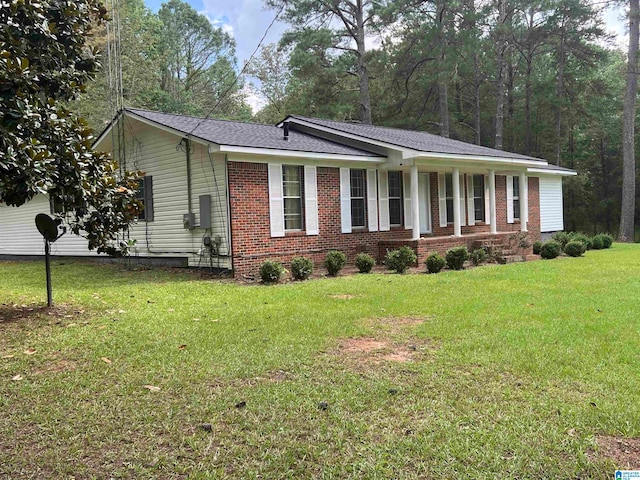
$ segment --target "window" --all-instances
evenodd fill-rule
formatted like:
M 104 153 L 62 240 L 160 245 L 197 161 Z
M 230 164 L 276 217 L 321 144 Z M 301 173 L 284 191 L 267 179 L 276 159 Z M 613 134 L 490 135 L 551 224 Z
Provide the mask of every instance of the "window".
M 446 206 L 446 217 L 447 223 L 454 223 L 453 210 L 453 188 L 452 173 L 445 173 L 445 188 L 446 194 L 445 192 Z
M 138 179 L 138 190 L 136 193 L 136 198 L 141 204 L 141 208 L 137 218 L 140 220 L 149 221 L 153 221 L 153 193 L 152 176 L 146 176 Z
M 484 175 L 473 175 L 472 179 L 473 183 L 473 195 L 474 211 L 475 221 L 486 222 L 485 213 L 485 192 Z
M 283 193 L 284 207 L 284 223 L 285 231 L 299 231 L 303 229 L 303 209 L 302 205 L 303 195 L 302 187 L 303 183 L 302 176 L 302 167 L 298 166 L 283 165 L 282 170 Z
M 366 227 L 366 170 L 358 170 L 350 169 L 350 185 L 351 207 L 351 227 Z
M 519 181 L 519 177 L 515 176 L 513 178 L 513 207 L 514 219 L 520 219 L 520 196 Z
M 403 193 L 402 172 L 396 171 L 390 171 L 388 174 L 388 190 L 389 212 L 389 220 L 391 226 L 398 226 L 402 224 L 403 214 Z

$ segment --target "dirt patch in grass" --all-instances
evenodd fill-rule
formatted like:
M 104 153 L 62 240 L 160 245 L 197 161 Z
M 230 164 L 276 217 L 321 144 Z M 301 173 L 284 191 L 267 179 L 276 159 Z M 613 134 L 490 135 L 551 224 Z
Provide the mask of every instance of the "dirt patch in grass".
M 373 329 L 377 332 L 383 333 L 387 335 L 394 335 L 404 333 L 412 327 L 415 327 L 431 319 L 431 317 L 398 317 L 391 316 L 387 317 L 381 317 L 369 318 L 363 321 L 365 326 Z
M 51 307 L 35 304 L 0 304 L 0 327 L 12 323 L 24 321 L 38 320 L 43 318 L 47 319 L 56 318 L 72 318 L 84 314 L 85 311 L 68 304 L 62 303 Z
M 45 374 L 51 374 L 67 372 L 75 371 L 77 367 L 75 363 L 69 360 L 57 359 L 44 364 L 41 368 L 32 372 L 36 375 Z
M 333 295 L 329 295 L 329 298 L 335 299 L 348 300 L 356 298 L 358 298 L 358 296 L 357 295 L 345 294 L 337 294 Z
M 640 438 L 630 438 L 615 436 L 607 436 L 604 435 L 595 437 L 596 442 L 599 448 L 597 452 L 590 452 L 589 456 L 593 459 L 600 459 L 604 458 L 609 459 L 614 463 L 617 469 L 633 470 L 640 468 Z
M 429 349 L 429 345 L 422 340 L 421 343 L 411 340 L 407 342 L 393 342 L 390 340 L 371 337 L 356 337 L 341 340 L 336 350 L 332 353 L 337 356 L 350 360 L 355 360 L 359 362 L 372 363 L 379 363 L 385 361 L 403 363 L 415 361 L 424 356 L 425 352 Z

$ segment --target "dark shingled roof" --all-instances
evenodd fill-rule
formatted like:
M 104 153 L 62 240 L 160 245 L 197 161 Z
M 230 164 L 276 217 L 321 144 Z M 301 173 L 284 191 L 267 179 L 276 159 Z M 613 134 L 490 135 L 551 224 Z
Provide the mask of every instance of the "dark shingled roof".
M 423 152 L 475 156 L 479 156 L 536 161 L 546 165 L 546 161 L 538 158 L 503 151 L 447 138 L 421 131 L 415 131 L 376 126 L 358 123 L 339 122 L 335 121 L 292 115 L 286 119 L 294 123 L 298 119 L 310 124 L 328 128 L 340 132 L 356 135 L 362 138 L 386 143 Z
M 374 157 L 379 155 L 299 132 L 291 130 L 288 141 L 283 140 L 283 129 L 276 126 L 242 122 L 210 119 L 204 120 L 202 118 L 127 108 L 126 111 L 143 118 L 180 132 L 203 140 L 221 145 L 317 153 Z

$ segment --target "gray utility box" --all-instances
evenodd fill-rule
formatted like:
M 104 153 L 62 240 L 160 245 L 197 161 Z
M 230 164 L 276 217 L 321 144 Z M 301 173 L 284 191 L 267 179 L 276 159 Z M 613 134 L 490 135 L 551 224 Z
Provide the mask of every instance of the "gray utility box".
M 200 228 L 207 229 L 212 229 L 211 214 L 211 195 L 200 195 L 199 200 Z
M 195 228 L 195 214 L 193 213 L 187 213 L 183 214 L 183 220 L 184 228 L 190 230 Z

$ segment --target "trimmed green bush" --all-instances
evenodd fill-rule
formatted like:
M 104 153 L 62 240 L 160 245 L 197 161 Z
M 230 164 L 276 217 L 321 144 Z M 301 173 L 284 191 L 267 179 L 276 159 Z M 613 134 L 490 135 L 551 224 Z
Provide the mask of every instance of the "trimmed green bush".
M 425 261 L 425 263 L 428 273 L 438 273 L 445 267 L 446 263 L 445 258 L 440 255 L 436 252 L 434 252 L 428 256 L 428 257 Z
M 606 249 L 611 248 L 612 245 L 614 241 L 614 237 L 608 233 L 599 234 L 603 241 L 603 248 Z
M 604 243 L 603 238 L 599 235 L 594 235 L 596 236 L 591 237 L 591 249 L 595 250 L 599 250 L 604 248 Z
M 544 259 L 552 259 L 557 257 L 561 253 L 562 249 L 561 245 L 558 241 L 551 240 L 542 244 L 540 252 L 540 256 Z
M 572 240 L 565 246 L 564 251 L 565 254 L 572 257 L 577 257 L 581 256 L 586 252 L 586 248 L 583 242 Z
M 537 241 L 533 243 L 533 253 L 539 256 L 542 245 L 542 243 L 541 241 Z
M 280 282 L 281 277 L 285 274 L 285 269 L 281 263 L 275 261 L 267 260 L 261 264 L 259 271 L 260 276 L 263 282 L 267 284 Z
M 358 269 L 359 273 L 369 273 L 372 269 L 375 264 L 376 264 L 376 260 L 370 255 L 366 253 L 361 253 L 356 256 L 355 264 Z
M 566 232 L 562 231 L 561 232 L 557 232 L 552 235 L 552 240 L 560 244 L 561 248 L 565 248 L 563 247 L 572 239 L 570 234 Z
M 446 251 L 445 259 L 448 267 L 453 270 L 460 270 L 464 268 L 464 262 L 469 259 L 469 252 L 465 246 L 451 248 Z
M 313 261 L 311 259 L 304 257 L 297 257 L 292 260 L 291 267 L 292 275 L 294 279 L 299 280 L 306 280 L 313 273 L 314 265 Z
M 343 252 L 335 251 L 331 251 L 327 253 L 324 264 L 330 276 L 336 276 L 346 263 L 347 257 Z
M 399 248 L 400 249 L 388 251 L 385 257 L 385 265 L 391 270 L 395 270 L 396 272 L 401 274 L 405 272 L 409 266 L 413 265 L 417 262 L 417 257 L 413 249 L 407 246 L 403 246 Z
M 580 233 L 572 233 L 570 236 L 571 240 L 569 241 L 578 241 L 584 243 L 586 251 L 592 248 L 591 240 L 587 235 Z
M 486 251 L 482 248 L 477 248 L 470 253 L 469 257 L 473 265 L 477 266 L 478 265 L 482 263 L 486 262 L 487 256 L 487 255 Z

